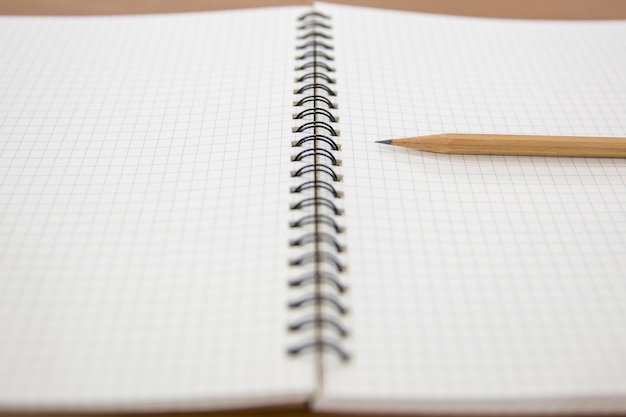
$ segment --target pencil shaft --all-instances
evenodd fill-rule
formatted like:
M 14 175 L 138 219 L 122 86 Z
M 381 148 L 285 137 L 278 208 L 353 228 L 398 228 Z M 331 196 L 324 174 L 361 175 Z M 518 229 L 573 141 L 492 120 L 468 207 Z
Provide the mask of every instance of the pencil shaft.
M 451 154 L 478 154 L 501 155 L 552 156 L 587 157 L 605 157 L 622 158 L 626 157 L 626 138 L 563 136 L 496 135 L 486 134 L 472 134 L 452 133 L 400 139 L 396 139 L 390 142 L 394 145 L 409 147 L 432 152 Z

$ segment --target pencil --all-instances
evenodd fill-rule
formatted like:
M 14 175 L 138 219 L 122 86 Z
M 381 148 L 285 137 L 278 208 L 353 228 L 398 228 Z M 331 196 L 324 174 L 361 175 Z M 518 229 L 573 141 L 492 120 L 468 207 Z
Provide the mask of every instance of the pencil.
M 447 154 L 509 155 L 531 156 L 601 157 L 612 158 L 626 158 L 626 138 L 620 137 L 551 136 L 512 135 L 444 133 L 432 135 L 377 141 L 377 143 L 389 144 L 417 149 L 425 151 Z

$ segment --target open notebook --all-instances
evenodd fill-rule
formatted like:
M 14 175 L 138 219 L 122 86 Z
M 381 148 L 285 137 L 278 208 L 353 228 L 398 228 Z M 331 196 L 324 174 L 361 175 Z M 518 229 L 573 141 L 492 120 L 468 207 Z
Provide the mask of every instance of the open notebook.
M 375 140 L 441 132 L 626 136 L 626 23 L 491 20 L 414 14 L 316 3 L 315 8 L 295 7 L 153 16 L 56 18 L 0 17 L 0 315 L 0 410 L 212 410 L 309 403 L 315 410 L 403 412 L 436 411 L 563 412 L 626 411 L 626 160 L 604 159 L 436 155 L 376 144 Z

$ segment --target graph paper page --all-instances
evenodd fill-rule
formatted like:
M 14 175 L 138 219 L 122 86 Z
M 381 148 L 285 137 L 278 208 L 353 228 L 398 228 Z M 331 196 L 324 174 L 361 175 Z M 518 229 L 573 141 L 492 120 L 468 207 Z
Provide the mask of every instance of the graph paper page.
M 292 359 L 287 356 L 286 323 L 290 151 L 295 25 L 302 8 L 274 8 L 259 10 L 134 17 L 0 18 L 0 183 L 0 409 L 141 409 L 230 408 L 301 401 L 313 390 L 312 364 L 305 358 Z
M 324 386 L 316 405 L 321 409 L 361 411 L 485 411 L 626 410 L 626 161 L 617 159 L 474 156 L 438 155 L 373 143 L 377 140 L 447 132 L 476 133 L 626 136 L 625 22 L 532 22 L 450 17 L 323 5 L 318 8 L 333 17 L 340 125 L 348 274 L 344 277 L 351 288 L 345 299 L 352 310 L 345 323 L 352 333 L 345 343 L 353 358 L 343 364 L 330 352 L 324 356 Z

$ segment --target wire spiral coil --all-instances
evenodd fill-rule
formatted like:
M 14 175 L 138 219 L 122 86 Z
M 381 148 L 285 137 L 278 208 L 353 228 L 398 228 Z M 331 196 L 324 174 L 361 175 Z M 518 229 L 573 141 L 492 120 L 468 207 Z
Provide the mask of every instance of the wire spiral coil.
M 290 258 L 290 265 L 299 271 L 289 282 L 289 286 L 300 293 L 289 302 L 289 307 L 302 313 L 287 326 L 290 332 L 301 334 L 299 340 L 287 349 L 290 354 L 297 355 L 309 350 L 329 350 L 334 352 L 343 360 L 350 358 L 341 341 L 349 334 L 341 319 L 348 312 L 341 296 L 347 289 L 340 276 L 346 267 L 341 258 L 346 249 L 341 242 L 341 234 L 345 232 L 338 219 L 343 213 L 339 200 L 344 196 L 340 188 L 342 177 L 338 170 L 341 165 L 339 139 L 337 104 L 333 101 L 337 94 L 334 88 L 336 81 L 332 76 L 335 71 L 331 64 L 334 60 L 330 17 L 314 10 L 298 18 L 299 43 L 296 47 L 296 82 L 294 107 L 297 111 L 292 117 L 299 122 L 292 130 L 297 139 L 292 142 L 294 169 L 291 174 L 297 183 L 291 188 L 291 193 L 298 195 L 297 201 L 290 207 L 298 217 L 289 224 L 293 229 L 303 229 L 290 243 L 291 247 L 299 253 Z

